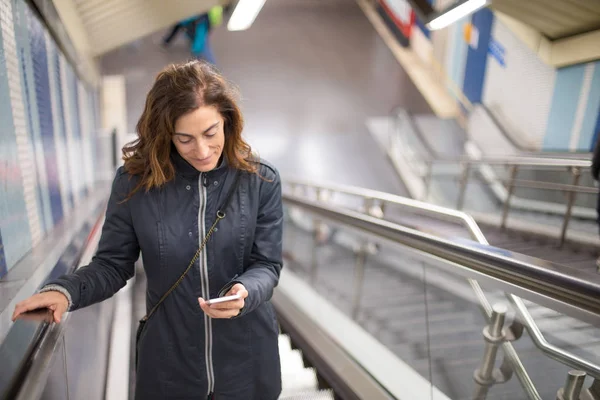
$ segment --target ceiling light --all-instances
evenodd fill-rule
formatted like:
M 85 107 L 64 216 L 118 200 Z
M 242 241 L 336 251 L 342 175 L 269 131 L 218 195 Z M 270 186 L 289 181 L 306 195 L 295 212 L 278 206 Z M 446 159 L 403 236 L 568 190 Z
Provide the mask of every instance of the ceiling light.
M 239 0 L 229 20 L 227 27 L 229 31 L 239 31 L 248 29 L 252 24 L 263 6 L 266 0 Z
M 452 7 L 430 21 L 427 25 L 428 28 L 432 30 L 438 30 L 448 26 L 464 17 L 473 13 L 481 8 L 485 7 L 488 3 L 488 0 L 467 0 L 458 5 Z

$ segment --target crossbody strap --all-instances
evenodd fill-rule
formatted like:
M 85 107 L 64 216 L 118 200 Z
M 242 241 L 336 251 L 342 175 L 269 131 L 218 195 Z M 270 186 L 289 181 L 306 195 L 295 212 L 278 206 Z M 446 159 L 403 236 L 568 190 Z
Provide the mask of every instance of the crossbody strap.
M 241 173 L 236 171 L 235 179 L 221 208 L 216 212 L 216 219 L 209 230 L 186 269 L 178 279 L 160 299 L 147 315 L 144 316 L 141 321 L 147 321 L 156 310 L 181 282 L 197 260 L 220 220 L 226 217 L 225 210 L 229 205 L 234 192 L 236 191 Z

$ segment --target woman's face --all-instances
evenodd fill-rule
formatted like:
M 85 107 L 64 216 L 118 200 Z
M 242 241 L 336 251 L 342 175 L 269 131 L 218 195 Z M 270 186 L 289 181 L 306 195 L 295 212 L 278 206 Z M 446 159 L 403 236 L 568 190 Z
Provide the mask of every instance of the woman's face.
M 211 106 L 203 106 L 180 117 L 175 124 L 175 133 L 172 140 L 179 154 L 190 164 L 200 172 L 208 172 L 216 167 L 223 151 L 225 139 L 224 130 L 224 122 L 223 118 L 215 107 Z

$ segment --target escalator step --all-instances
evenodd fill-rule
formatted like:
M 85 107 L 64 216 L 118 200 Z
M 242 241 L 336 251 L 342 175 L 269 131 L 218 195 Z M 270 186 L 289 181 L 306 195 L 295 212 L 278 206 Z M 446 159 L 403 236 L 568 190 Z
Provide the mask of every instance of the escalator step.
M 278 400 L 334 400 L 334 395 L 333 391 L 329 390 L 320 390 L 318 391 L 310 391 L 289 395 L 281 396 Z
M 281 396 L 283 397 L 297 393 L 311 392 L 318 390 L 318 382 L 315 370 L 311 368 L 304 368 L 304 369 L 287 373 L 282 376 L 282 392 Z
M 291 341 L 289 337 L 289 336 L 281 334 L 280 334 L 278 338 L 279 350 L 280 354 L 290 352 L 292 349 Z
M 291 350 L 288 352 L 280 353 L 281 367 L 282 374 L 293 373 L 304 369 L 304 365 L 301 352 L 298 350 Z
M 293 348 L 289 336 L 281 334 L 278 338 L 282 376 L 282 392 L 279 399 L 329 399 L 334 397 L 326 397 L 326 393 L 322 393 L 318 390 L 319 386 L 316 371 L 312 368 L 305 368 L 301 351 Z

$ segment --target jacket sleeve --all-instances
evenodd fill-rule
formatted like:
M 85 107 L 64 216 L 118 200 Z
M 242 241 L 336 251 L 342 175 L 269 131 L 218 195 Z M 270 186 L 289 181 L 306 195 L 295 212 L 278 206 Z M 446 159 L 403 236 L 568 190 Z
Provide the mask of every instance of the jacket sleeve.
M 259 196 L 260 200 L 253 245 L 250 258 L 251 262 L 244 272 L 227 286 L 231 287 L 236 283 L 242 283 L 249 293 L 245 301 L 245 305 L 239 316 L 242 316 L 254 310 L 272 297 L 273 291 L 277 285 L 282 267 L 282 247 L 283 213 L 281 183 L 279 174 L 275 172 L 265 176 L 269 181 L 261 180 L 261 187 Z
M 595 180 L 599 180 L 600 168 L 600 138 L 599 138 L 594 149 L 593 157 L 592 160 L 591 171 L 592 175 Z
M 101 236 L 97 251 L 90 264 L 77 270 L 73 273 L 64 275 L 46 284 L 41 291 L 56 290 L 63 288 L 67 291 L 70 304 L 69 311 L 85 307 L 104 300 L 112 296 L 125 285 L 127 280 L 134 276 L 134 264 L 139 256 L 139 245 L 133 226 L 130 210 L 129 201 L 123 202 L 128 193 L 128 176 L 121 167 L 118 171 L 113 183 Z

